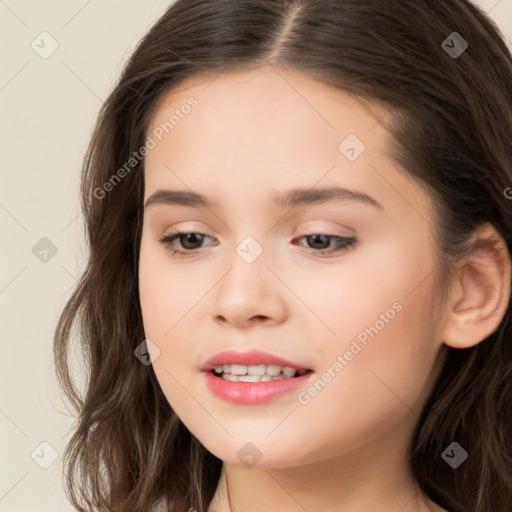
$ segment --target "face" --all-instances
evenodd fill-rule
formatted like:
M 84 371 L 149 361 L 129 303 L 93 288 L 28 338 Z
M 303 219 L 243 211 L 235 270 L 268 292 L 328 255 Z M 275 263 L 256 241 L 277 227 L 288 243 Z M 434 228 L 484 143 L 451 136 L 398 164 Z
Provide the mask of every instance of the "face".
M 153 142 L 145 160 L 145 206 L 140 258 L 140 297 L 145 333 L 158 382 L 173 409 L 190 431 L 216 456 L 232 464 L 242 465 L 245 452 L 260 457 L 259 466 L 288 467 L 317 462 L 369 444 L 404 424 L 420 412 L 439 369 L 442 345 L 440 330 L 429 314 L 436 299 L 433 279 L 436 256 L 432 240 L 433 218 L 429 196 L 390 158 L 391 137 L 378 121 L 387 110 L 366 107 L 347 94 L 320 83 L 298 71 L 266 69 L 196 77 L 160 100 L 147 132 Z M 202 368 L 217 353 L 236 351 L 216 363 L 250 363 L 267 371 L 273 357 L 285 359 L 290 366 L 309 371 L 302 376 L 253 383 L 227 381 Z M 170 192 L 180 191 L 204 196 L 205 204 Z M 264 352 L 262 359 L 236 359 L 254 350 Z M 241 372 L 259 373 L 263 370 L 242 368 Z

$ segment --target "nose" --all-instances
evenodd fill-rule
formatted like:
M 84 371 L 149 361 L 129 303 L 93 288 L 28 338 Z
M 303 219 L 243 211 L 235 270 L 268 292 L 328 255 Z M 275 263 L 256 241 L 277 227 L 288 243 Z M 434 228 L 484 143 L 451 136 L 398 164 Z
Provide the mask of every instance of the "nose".
M 248 263 L 236 255 L 231 268 L 223 277 L 216 288 L 213 314 L 217 323 L 230 324 L 239 328 L 246 328 L 254 324 L 264 323 L 269 325 L 283 323 L 288 313 L 286 298 L 286 289 L 276 276 L 275 271 L 268 268 L 262 254 L 255 262 Z

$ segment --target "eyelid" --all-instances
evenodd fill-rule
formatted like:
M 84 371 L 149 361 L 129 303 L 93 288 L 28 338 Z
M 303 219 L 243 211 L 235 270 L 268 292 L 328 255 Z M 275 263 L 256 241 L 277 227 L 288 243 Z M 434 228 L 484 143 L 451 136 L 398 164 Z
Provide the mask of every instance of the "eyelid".
M 334 248 L 316 250 L 313 248 L 309 248 L 309 253 L 318 257 L 326 258 L 341 255 L 355 247 L 359 244 L 359 239 L 354 236 L 345 236 L 319 231 L 295 237 L 292 241 L 292 245 L 303 245 L 297 242 L 308 238 L 317 235 L 326 237 L 330 241 L 335 240 L 339 245 Z M 165 248 L 165 249 L 178 257 L 191 257 L 201 252 L 201 248 L 187 250 L 177 249 L 172 249 L 171 244 L 182 236 L 190 234 L 196 234 L 207 238 L 216 239 L 208 234 L 197 231 L 175 231 L 173 234 L 165 235 L 158 240 Z
M 314 220 L 301 224 L 301 229 L 296 231 L 304 236 L 303 231 L 307 232 L 311 234 L 319 234 L 319 233 L 332 235 L 349 238 L 357 235 L 354 229 L 342 224 L 336 222 L 330 221 L 328 222 L 324 220 Z M 336 232 L 341 229 L 343 230 L 343 234 Z

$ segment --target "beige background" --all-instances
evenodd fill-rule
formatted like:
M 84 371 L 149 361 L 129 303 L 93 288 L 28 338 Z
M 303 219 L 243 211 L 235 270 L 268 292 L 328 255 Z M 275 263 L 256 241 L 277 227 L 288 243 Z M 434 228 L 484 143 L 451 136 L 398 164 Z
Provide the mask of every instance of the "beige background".
M 0 412 L 0 512 L 69 512 L 73 510 L 62 489 L 61 456 L 73 420 L 66 415 L 53 370 L 52 337 L 58 317 L 86 260 L 78 198 L 78 178 L 82 159 L 98 109 L 113 86 L 126 60 L 138 41 L 169 4 L 169 0 L 133 1 L 90 0 L 74 1 L 30 1 L 0 0 L 0 30 L 2 65 L 0 72 L 1 152 L 0 227 L 2 235 L 0 290 L 2 341 Z M 480 4 L 499 25 L 512 47 L 512 0 L 479 0 Z M 45 60 L 30 46 L 44 30 L 59 44 L 57 50 Z M 48 249 L 40 239 L 47 237 L 57 250 L 56 254 L 40 252 Z M 51 48 L 49 36 L 41 36 L 47 38 L 37 51 Z M 43 244 L 39 249 L 39 258 L 31 250 L 38 243 Z M 53 449 L 57 457 L 52 464 Z

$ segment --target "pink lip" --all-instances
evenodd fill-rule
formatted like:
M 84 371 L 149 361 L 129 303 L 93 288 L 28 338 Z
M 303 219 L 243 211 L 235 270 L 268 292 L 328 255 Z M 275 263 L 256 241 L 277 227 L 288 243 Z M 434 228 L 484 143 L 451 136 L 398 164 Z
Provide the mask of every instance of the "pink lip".
M 284 367 L 290 367 L 298 370 L 307 368 L 295 363 L 271 354 L 256 350 L 252 350 L 243 352 L 235 351 L 230 350 L 218 353 L 206 361 L 201 368 L 202 371 L 211 371 L 218 365 L 228 364 L 249 365 L 253 366 L 265 364 L 266 365 L 276 365 Z
M 210 372 L 203 372 L 207 385 L 212 392 L 220 398 L 232 403 L 254 405 L 266 403 L 283 394 L 294 390 L 300 386 L 305 384 L 307 380 L 311 378 L 314 372 L 309 372 L 301 376 L 263 382 L 249 383 L 251 382 L 238 382 L 226 381 Z
M 212 392 L 220 398 L 232 403 L 253 405 L 266 403 L 283 394 L 292 391 L 305 383 L 314 374 L 311 370 L 303 375 L 291 378 L 278 379 L 262 382 L 231 382 L 223 379 L 212 372 L 216 365 L 229 364 L 252 365 L 274 365 L 291 367 L 297 370 L 306 368 L 287 360 L 261 351 L 252 350 L 244 352 L 228 351 L 219 353 L 208 360 L 201 368 L 205 377 L 207 385 Z

